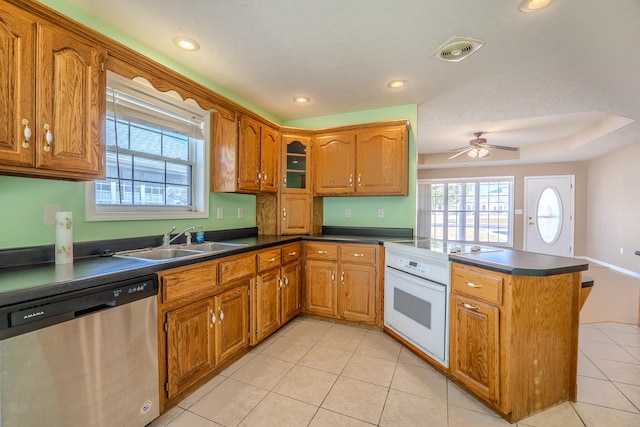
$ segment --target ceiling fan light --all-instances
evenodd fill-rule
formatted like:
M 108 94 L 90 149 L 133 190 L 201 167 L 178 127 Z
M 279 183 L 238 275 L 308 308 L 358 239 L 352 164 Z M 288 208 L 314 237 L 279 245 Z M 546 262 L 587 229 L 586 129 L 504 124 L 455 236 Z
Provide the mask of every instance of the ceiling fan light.
M 479 152 L 477 154 L 479 158 L 482 158 L 490 156 L 488 155 L 490 154 L 488 149 L 484 147 L 480 147 L 477 151 Z
M 474 147 L 475 148 L 473 148 L 467 152 L 468 156 L 472 158 L 474 158 L 478 156 L 478 149 Z
M 525 13 L 532 12 L 536 11 L 545 7 L 554 1 L 552 0 L 523 0 L 520 5 L 520 10 Z

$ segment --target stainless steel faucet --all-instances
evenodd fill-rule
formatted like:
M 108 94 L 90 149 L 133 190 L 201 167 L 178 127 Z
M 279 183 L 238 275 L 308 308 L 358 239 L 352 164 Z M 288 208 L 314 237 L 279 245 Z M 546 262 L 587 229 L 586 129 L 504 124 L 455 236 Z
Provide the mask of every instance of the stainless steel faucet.
M 163 246 L 168 246 L 175 240 L 183 234 L 185 234 L 187 241 L 186 243 L 188 247 L 191 243 L 191 235 L 188 231 L 195 231 L 195 227 L 192 226 L 185 229 L 176 235 L 172 238 L 170 237 L 170 233 L 176 230 L 176 226 L 173 226 L 171 230 L 163 235 Z

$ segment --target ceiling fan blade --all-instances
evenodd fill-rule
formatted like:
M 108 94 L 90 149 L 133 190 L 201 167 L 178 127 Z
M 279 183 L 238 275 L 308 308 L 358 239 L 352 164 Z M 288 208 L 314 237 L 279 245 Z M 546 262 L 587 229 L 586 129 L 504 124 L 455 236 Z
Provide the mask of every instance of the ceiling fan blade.
M 504 146 L 488 144 L 485 144 L 485 147 L 511 151 L 517 151 L 520 149 L 516 147 Z
M 474 147 L 469 147 L 471 148 L 466 148 L 466 149 L 448 158 L 450 160 L 455 158 L 465 153 L 466 153 L 472 149 Z

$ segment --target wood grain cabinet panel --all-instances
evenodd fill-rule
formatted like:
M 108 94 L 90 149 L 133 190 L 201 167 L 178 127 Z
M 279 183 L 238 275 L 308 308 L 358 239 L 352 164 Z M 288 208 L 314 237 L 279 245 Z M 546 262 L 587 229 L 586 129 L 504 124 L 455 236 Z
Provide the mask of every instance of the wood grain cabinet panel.
M 281 324 L 281 300 L 280 293 L 281 287 L 280 266 L 279 263 L 276 267 L 258 274 L 255 284 L 255 296 L 254 300 L 255 316 L 256 321 L 255 328 L 255 343 L 261 341 L 279 328 Z
M 216 360 L 216 364 L 220 364 L 228 359 L 242 349 L 248 346 L 249 342 L 249 280 L 246 283 L 233 288 L 216 296 L 214 301 L 214 305 L 217 315 L 215 347 Z
M 306 243 L 306 266 L 305 273 L 306 311 L 310 313 L 353 321 L 375 324 L 379 310 L 375 307 L 381 304 L 380 300 L 377 296 L 379 289 L 377 266 L 378 247 L 374 245 L 342 244 L 310 241 Z
M 450 373 L 465 387 L 491 406 L 506 419 L 513 423 L 566 400 L 575 400 L 577 396 L 577 367 L 579 312 L 580 273 L 570 273 L 547 276 L 521 276 L 505 274 L 459 263 L 453 262 L 451 267 L 452 289 L 450 300 Z
M 0 87 L 3 95 L 0 107 L 4 119 L 0 129 L 0 171 L 16 175 L 37 176 L 66 179 L 104 179 L 104 120 L 106 108 L 106 75 L 104 68 L 106 49 L 90 42 L 65 29 L 38 19 L 23 11 L 10 5 L 4 4 L 0 14 L 0 43 L 8 48 L 2 49 Z M 27 139 L 24 132 L 27 127 L 32 135 Z
M 282 265 L 282 278 L 281 301 L 281 323 L 284 324 L 299 314 L 301 308 L 300 299 L 300 266 L 296 259 L 296 261 Z
M 216 111 L 213 115 L 213 141 L 211 153 L 211 190 L 218 192 L 233 192 L 257 194 L 262 193 L 277 193 L 278 189 L 279 162 L 280 156 L 279 134 L 278 130 L 250 116 L 232 111 L 223 107 L 216 106 Z
M 452 375 L 458 378 L 477 393 L 495 404 L 499 403 L 499 331 L 498 326 L 499 308 L 462 295 L 452 294 L 451 301 L 451 315 L 453 319 L 451 323 L 450 358 L 450 367 Z
M 213 299 L 205 299 L 171 311 L 166 314 L 167 330 L 167 359 L 165 363 L 167 367 L 167 398 L 171 399 L 188 387 L 196 382 L 215 367 L 214 324 L 211 319 L 214 314 L 214 304 Z
M 391 124 L 387 122 L 361 126 L 349 131 L 325 131 L 315 135 L 312 145 L 314 195 L 321 196 L 364 195 L 408 195 L 408 138 L 407 123 L 398 122 Z

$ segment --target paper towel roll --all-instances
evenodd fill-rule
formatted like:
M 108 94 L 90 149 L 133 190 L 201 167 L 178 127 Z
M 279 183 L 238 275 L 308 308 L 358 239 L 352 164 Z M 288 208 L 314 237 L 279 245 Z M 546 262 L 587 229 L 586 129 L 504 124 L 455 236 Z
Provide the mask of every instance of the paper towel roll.
M 72 212 L 56 212 L 55 216 L 56 222 L 55 262 L 55 264 L 68 264 L 73 262 L 73 255 Z

